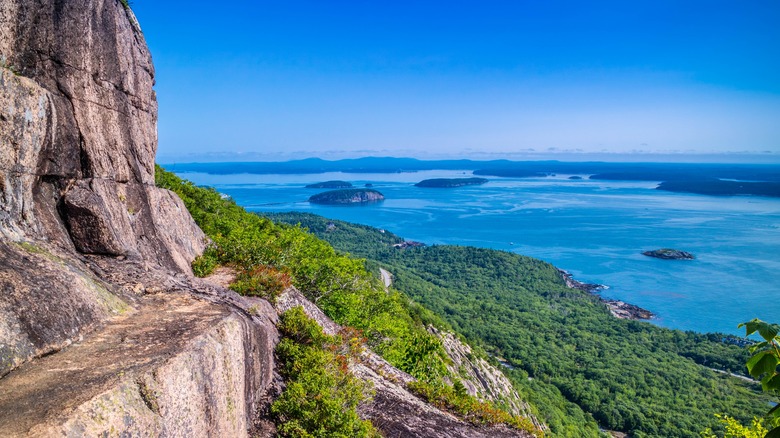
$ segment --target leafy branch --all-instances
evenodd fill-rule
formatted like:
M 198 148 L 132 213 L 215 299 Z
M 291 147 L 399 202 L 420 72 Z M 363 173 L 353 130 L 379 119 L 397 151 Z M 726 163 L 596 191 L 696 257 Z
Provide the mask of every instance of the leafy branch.
M 773 394 L 780 394 L 780 373 L 778 369 L 780 362 L 780 326 L 755 319 L 739 324 L 738 328 L 745 327 L 747 337 L 757 332 L 764 340 L 749 347 L 752 355 L 746 364 L 750 375 L 761 381 L 762 388 L 765 392 Z M 780 404 L 776 404 L 767 414 L 771 424 L 776 425 L 765 436 L 765 438 L 780 438 L 780 426 L 777 425 L 780 420 Z

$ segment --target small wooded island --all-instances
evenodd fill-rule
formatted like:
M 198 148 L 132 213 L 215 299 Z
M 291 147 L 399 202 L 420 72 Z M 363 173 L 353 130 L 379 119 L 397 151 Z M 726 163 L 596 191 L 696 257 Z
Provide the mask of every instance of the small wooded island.
M 674 260 L 694 260 L 695 256 L 688 252 L 674 249 L 666 248 L 660 249 L 642 252 L 643 255 L 656 258 Z
M 484 178 L 478 178 L 474 177 L 472 178 L 444 178 L 426 179 L 414 185 L 418 187 L 433 188 L 449 188 L 473 185 L 479 185 L 487 183 L 489 181 Z
M 309 198 L 309 202 L 319 204 L 334 205 L 361 204 L 377 202 L 384 200 L 384 195 L 378 191 L 371 189 L 345 189 L 341 190 L 334 190 L 321 193 L 314 195 Z
M 354 186 L 350 183 L 345 181 L 336 180 L 328 181 L 306 185 L 305 188 L 314 188 L 318 189 L 322 188 L 335 189 L 351 188 Z

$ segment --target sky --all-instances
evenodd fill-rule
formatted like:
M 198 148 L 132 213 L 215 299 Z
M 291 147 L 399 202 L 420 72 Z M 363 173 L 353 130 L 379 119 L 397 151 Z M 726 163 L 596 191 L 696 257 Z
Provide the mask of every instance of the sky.
M 422 158 L 503 158 L 627 154 L 673 157 L 681 154 L 747 156 L 772 162 L 780 160 L 780 3 L 775 0 L 537 1 L 364 1 L 167 1 L 134 0 L 130 1 L 151 50 L 156 68 L 160 162 L 264 160 L 269 161 L 310 157 L 408 156 Z

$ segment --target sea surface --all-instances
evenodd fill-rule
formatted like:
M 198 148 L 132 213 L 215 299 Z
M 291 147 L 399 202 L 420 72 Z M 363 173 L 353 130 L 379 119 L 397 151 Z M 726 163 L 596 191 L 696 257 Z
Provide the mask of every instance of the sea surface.
M 759 197 L 717 197 L 656 191 L 657 182 L 594 181 L 568 179 L 569 174 L 543 178 L 492 178 L 484 185 L 444 189 L 416 187 L 412 184 L 428 178 L 472 176 L 467 171 L 426 171 L 413 173 L 363 174 L 334 173 L 295 175 L 277 175 L 178 173 L 197 184 L 212 186 L 251 211 L 270 212 L 300 211 L 385 229 L 405 238 L 431 244 L 469 245 L 503 250 L 542 259 L 572 273 L 580 281 L 608 285 L 600 294 L 646 308 L 658 316 L 651 322 L 666 327 L 703 332 L 720 332 L 745 335 L 736 324 L 756 317 L 780 323 L 780 199 Z M 308 197 L 325 190 L 307 189 L 303 185 L 330 180 L 345 180 L 360 188 L 369 182 L 387 198 L 381 203 L 359 206 L 326 206 L 307 203 Z M 663 260 L 642 256 L 642 251 L 667 247 L 695 253 L 695 261 Z

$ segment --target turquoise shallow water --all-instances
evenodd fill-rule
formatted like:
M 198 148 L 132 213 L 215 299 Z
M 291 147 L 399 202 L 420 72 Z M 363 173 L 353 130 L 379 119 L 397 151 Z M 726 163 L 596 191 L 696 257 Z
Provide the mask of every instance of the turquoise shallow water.
M 780 199 L 752 197 L 714 197 L 655 191 L 656 182 L 569 180 L 567 175 L 531 179 L 493 178 L 485 185 L 446 189 L 422 189 L 412 185 L 425 178 L 470 176 L 469 172 L 431 171 L 397 174 L 237 175 L 180 174 L 198 184 L 210 185 L 234 198 L 237 203 L 253 211 L 301 211 L 386 229 L 411 240 L 434 244 L 470 245 L 505 250 L 542 259 L 571 272 L 578 280 L 610 286 L 601 294 L 645 307 L 658 315 L 652 322 L 668 327 L 705 332 L 716 331 L 738 334 L 737 323 L 756 317 L 780 323 Z M 346 180 L 358 187 L 370 182 L 387 197 L 383 203 L 364 206 L 343 207 L 308 204 L 308 197 L 323 190 L 304 189 L 305 184 L 334 179 Z M 643 250 L 671 247 L 695 253 L 696 261 L 672 261 L 653 259 L 640 254 Z

